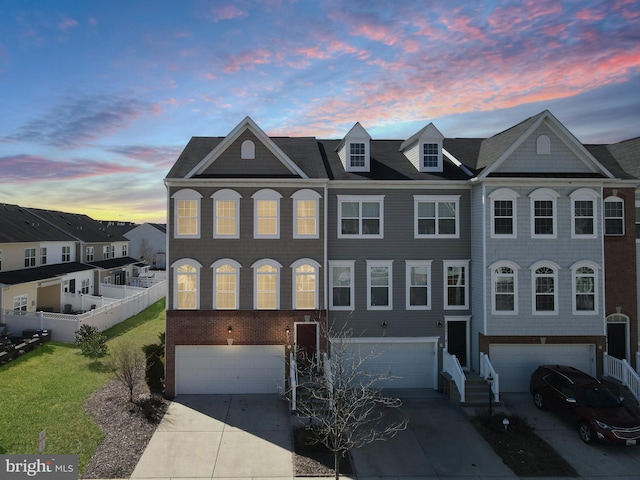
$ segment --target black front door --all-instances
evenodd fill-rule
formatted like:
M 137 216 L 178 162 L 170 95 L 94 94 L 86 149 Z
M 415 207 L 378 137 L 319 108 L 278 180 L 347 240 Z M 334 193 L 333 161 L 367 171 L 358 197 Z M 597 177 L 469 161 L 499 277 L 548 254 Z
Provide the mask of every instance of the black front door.
M 467 367 L 467 322 L 463 321 L 449 321 L 446 323 L 447 327 L 447 352 L 456 356 L 462 367 Z
M 296 323 L 296 348 L 297 356 L 299 361 L 315 361 L 314 358 L 316 354 L 317 336 L 318 323 Z
M 626 323 L 607 323 L 607 354 L 619 359 L 626 359 Z

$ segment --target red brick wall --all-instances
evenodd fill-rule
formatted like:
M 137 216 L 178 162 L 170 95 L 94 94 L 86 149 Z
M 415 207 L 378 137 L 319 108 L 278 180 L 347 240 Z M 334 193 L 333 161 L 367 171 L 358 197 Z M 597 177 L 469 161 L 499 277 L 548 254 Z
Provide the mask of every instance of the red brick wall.
M 625 226 L 625 236 L 605 236 L 604 245 L 605 269 L 605 292 L 606 316 L 617 313 L 616 307 L 621 307 L 620 313 L 626 315 L 630 318 L 630 337 L 629 341 L 631 354 L 630 363 L 635 366 L 635 353 L 638 343 L 637 296 L 635 222 L 635 190 L 631 188 L 604 188 L 603 195 L 605 199 L 610 196 L 616 196 L 624 200 Z
M 232 337 L 234 345 L 292 345 L 294 341 L 294 323 L 304 321 L 304 316 L 310 314 L 312 321 L 319 321 L 321 330 L 326 326 L 326 311 L 272 310 L 249 311 L 245 310 L 167 310 L 166 315 L 165 387 L 166 396 L 173 397 L 175 393 L 175 346 L 180 345 L 227 345 L 227 339 Z M 321 337 L 321 350 L 326 349 Z M 286 330 L 287 326 L 291 329 L 288 336 Z M 230 325 L 232 329 L 231 334 L 227 333 Z

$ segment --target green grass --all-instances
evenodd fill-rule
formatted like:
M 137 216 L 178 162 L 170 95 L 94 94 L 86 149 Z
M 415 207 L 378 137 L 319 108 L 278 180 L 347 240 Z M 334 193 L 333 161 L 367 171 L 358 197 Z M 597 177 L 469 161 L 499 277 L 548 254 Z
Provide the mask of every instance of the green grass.
M 88 396 L 114 377 L 106 368 L 102 361 L 95 362 L 81 355 L 78 347 L 72 344 L 51 342 L 5 365 L 0 368 L 0 454 L 38 454 L 38 433 L 45 429 L 47 433 L 46 454 L 77 454 L 81 472 L 102 440 L 102 432 L 83 409 L 83 403 Z M 139 346 L 158 342 L 158 334 L 164 331 L 165 309 L 163 299 L 135 316 L 105 331 L 110 346 L 118 342 L 126 341 Z

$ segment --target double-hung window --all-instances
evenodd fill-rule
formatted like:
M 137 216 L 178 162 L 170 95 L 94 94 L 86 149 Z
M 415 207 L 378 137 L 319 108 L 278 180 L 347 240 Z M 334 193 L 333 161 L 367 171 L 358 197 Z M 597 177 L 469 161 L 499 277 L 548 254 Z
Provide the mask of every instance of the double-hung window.
M 109 246 L 105 245 L 104 247 L 103 245 L 103 259 L 109 259 L 109 256 L 110 250 Z
M 214 238 L 225 238 L 236 239 L 240 237 L 239 228 L 239 221 L 240 201 L 241 195 L 234 191 L 229 189 L 222 189 L 212 195 L 214 216 L 213 235 Z
M 338 195 L 338 238 L 383 238 L 383 226 L 384 196 L 350 196 Z
M 359 142 L 353 142 L 349 144 L 349 164 L 351 168 L 362 168 L 366 166 L 366 156 L 365 143 Z
M 492 313 L 497 314 L 517 314 L 517 276 L 518 266 L 510 262 L 501 262 L 491 266 L 492 284 Z
M 596 233 L 595 208 L 598 195 L 595 191 L 584 188 L 577 190 L 570 195 L 572 207 L 572 216 L 571 233 L 573 238 L 596 238 Z
M 83 279 L 81 282 L 81 293 L 84 294 L 89 294 L 90 292 L 90 280 L 88 279 Z
M 518 194 L 514 191 L 506 188 L 501 188 L 489 194 L 491 205 L 492 226 L 491 235 L 496 238 L 514 238 L 517 236 L 516 225 L 516 210 Z
M 557 199 L 558 195 L 555 191 L 545 188 L 541 188 L 533 192 L 529 195 L 531 200 L 531 227 L 532 237 L 537 238 L 557 238 Z
M 468 286 L 469 278 L 469 260 L 450 260 L 443 262 L 444 278 L 444 308 L 450 310 L 459 309 L 468 309 L 469 303 L 469 290 Z
M 573 294 L 574 298 L 573 305 L 573 314 L 592 314 L 597 312 L 597 298 L 596 291 L 598 266 L 591 262 L 581 262 L 571 266 L 573 282 Z
M 605 235 L 612 235 L 619 236 L 624 235 L 624 203 L 622 199 L 617 197 L 608 197 L 604 202 Z
M 200 238 L 200 208 L 202 195 L 194 190 L 188 189 L 182 189 L 171 196 L 174 200 L 174 238 Z
M 239 297 L 239 280 L 240 264 L 234 260 L 228 259 L 223 259 L 216 262 L 212 265 L 214 276 L 214 300 L 213 308 L 219 310 L 234 310 L 238 309 Z
M 92 262 L 94 259 L 94 247 L 92 246 L 87 246 L 86 249 L 86 261 L 88 262 Z
M 36 249 L 34 248 L 25 248 L 24 251 L 24 267 L 34 267 L 36 264 Z
M 557 295 L 558 273 L 559 267 L 551 262 L 538 262 L 531 267 L 532 272 L 533 304 L 533 314 L 558 314 L 558 309 Z
M 28 301 L 28 297 L 25 293 L 24 295 L 20 295 L 13 298 L 13 310 L 16 311 L 22 311 L 26 312 L 27 311 Z
M 280 308 L 280 272 L 282 265 L 275 261 L 269 259 L 265 259 L 254 263 L 252 267 L 254 271 L 254 309 L 258 310 L 265 309 L 275 310 Z
M 406 260 L 406 310 L 426 310 L 431 308 L 431 260 Z
M 174 305 L 176 309 L 199 309 L 199 280 L 201 265 L 197 261 L 189 259 L 185 259 L 173 263 L 174 273 Z
M 122 247 L 122 257 L 124 257 L 128 256 L 128 246 L 127 244 L 123 244 Z
M 414 238 L 459 238 L 459 204 L 460 196 L 456 195 L 448 196 L 436 196 L 414 195 Z
M 373 261 L 367 260 L 367 308 L 370 310 L 390 310 L 393 308 L 392 301 L 392 261 Z
M 329 261 L 330 275 L 330 305 L 333 310 L 353 310 L 355 306 L 354 297 L 354 261 L 342 260 L 344 261 Z
M 293 238 L 319 238 L 319 202 L 320 196 L 317 192 L 307 189 L 295 192 L 291 197 L 293 200 Z
M 63 262 L 70 262 L 71 260 L 71 247 L 69 246 L 62 246 L 61 254 L 61 258 Z
M 40 264 L 42 265 L 46 265 L 47 263 L 47 248 L 45 247 L 41 247 L 40 250 Z
M 301 259 L 290 265 L 293 272 L 293 308 L 297 310 L 304 309 L 316 309 L 318 304 L 318 274 L 320 265 L 312 259 Z
M 276 239 L 280 237 L 280 199 L 282 196 L 276 191 L 269 189 L 264 189 L 255 193 L 252 197 L 254 200 L 254 238 L 267 238 Z
M 435 169 L 439 168 L 439 157 L 440 159 L 439 150 L 439 143 L 422 143 L 423 148 L 422 157 L 422 168 L 428 170 Z

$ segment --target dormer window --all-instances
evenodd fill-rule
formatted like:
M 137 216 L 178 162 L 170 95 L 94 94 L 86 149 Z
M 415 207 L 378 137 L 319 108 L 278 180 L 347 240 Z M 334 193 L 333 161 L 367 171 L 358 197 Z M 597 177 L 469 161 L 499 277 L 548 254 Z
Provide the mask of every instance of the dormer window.
M 351 168 L 362 168 L 366 166 L 365 159 L 365 143 L 350 143 L 350 152 L 349 163 Z
M 436 143 L 424 143 L 423 148 L 422 165 L 423 169 L 437 169 L 439 165 L 439 145 Z

